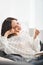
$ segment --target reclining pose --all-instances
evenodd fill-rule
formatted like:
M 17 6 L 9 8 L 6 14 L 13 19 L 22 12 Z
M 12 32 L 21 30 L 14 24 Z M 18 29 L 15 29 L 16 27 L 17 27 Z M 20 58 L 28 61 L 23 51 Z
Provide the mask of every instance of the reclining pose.
M 15 54 L 21 55 L 18 59 L 17 57 L 15 58 L 20 60 L 23 61 L 24 59 L 29 62 L 32 60 L 30 59 L 35 59 L 35 57 L 36 59 L 35 54 L 40 51 L 40 44 L 37 38 L 37 37 L 39 33 L 40 32 L 36 29 L 34 33 L 33 37 L 30 37 L 29 33 L 29 29 L 24 26 L 25 25 L 22 26 L 18 21 L 16 18 L 9 17 L 7 18 L 3 21 L 1 32 L 0 43 L 0 50 L 4 51 L 7 55 L 8 54 L 9 55 L 5 57 L 7 57 L 11 55 L 12 55 L 13 55 L 13 59 L 12 56 L 9 58 L 15 60 L 14 57 Z M 23 58 L 20 58 L 21 57 Z M 21 60 L 21 59 L 22 59 L 23 60 Z

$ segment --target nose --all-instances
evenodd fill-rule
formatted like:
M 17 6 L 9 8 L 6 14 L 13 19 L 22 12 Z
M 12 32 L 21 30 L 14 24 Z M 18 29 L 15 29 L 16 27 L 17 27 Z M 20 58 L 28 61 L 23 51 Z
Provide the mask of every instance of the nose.
M 15 26 L 16 30 L 21 30 L 21 25 L 19 24 L 20 25 L 16 25 L 16 28 Z

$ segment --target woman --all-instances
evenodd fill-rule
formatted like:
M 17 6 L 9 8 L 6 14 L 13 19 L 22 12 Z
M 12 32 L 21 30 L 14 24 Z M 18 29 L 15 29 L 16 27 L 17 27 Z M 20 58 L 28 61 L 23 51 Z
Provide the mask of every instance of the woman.
M 1 44 L 0 50 L 1 49 L 2 50 L 7 54 L 18 54 L 24 57 L 24 59 L 25 57 L 27 61 L 31 61 L 29 60 L 36 58 L 34 57 L 35 53 L 36 53 L 40 51 L 40 45 L 38 41 L 37 37 L 39 33 L 40 32 L 36 29 L 33 37 L 30 37 L 29 35 L 28 28 L 24 29 L 22 25 L 20 24 L 19 23 L 17 19 L 15 18 L 9 17 L 5 19 L 2 25 L 1 34 L 0 40 Z

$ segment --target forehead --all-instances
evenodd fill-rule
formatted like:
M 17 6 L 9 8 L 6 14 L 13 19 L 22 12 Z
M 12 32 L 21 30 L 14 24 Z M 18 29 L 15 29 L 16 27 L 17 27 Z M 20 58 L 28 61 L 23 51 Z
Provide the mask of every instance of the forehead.
M 20 21 L 16 20 L 18 21 L 14 20 L 12 20 L 12 23 L 10 24 L 17 24 L 17 23 L 21 25 Z
M 12 24 L 14 24 L 18 22 L 16 20 L 12 20 Z

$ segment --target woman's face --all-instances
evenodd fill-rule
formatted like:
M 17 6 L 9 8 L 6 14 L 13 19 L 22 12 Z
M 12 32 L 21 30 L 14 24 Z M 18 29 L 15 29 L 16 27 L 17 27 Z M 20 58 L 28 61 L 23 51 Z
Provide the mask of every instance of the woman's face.
M 12 20 L 11 26 L 12 26 L 11 32 L 15 34 L 18 34 L 21 30 L 21 25 L 19 24 L 20 23 L 15 20 Z

